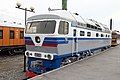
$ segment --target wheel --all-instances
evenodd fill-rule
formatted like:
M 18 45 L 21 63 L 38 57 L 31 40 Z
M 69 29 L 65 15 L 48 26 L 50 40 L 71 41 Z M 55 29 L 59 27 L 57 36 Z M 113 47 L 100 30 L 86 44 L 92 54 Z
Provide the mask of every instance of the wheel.
M 14 49 L 13 52 L 17 54 L 20 53 L 24 53 L 26 51 L 23 49 Z
M 60 67 L 63 67 L 65 65 L 64 62 L 61 62 Z
M 9 50 L 8 52 L 11 56 L 15 54 L 13 50 Z
M 62 60 L 61 65 L 60 63 L 60 67 L 64 66 L 70 63 L 70 62 L 69 58 Z

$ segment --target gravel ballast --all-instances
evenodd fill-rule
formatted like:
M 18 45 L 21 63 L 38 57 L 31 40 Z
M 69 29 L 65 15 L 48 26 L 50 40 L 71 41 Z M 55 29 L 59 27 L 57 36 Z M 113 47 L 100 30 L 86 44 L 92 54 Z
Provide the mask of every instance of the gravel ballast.
M 24 58 L 23 54 L 18 54 L 20 55 L 9 56 L 11 55 L 0 55 L 0 80 L 21 80 L 25 78 L 23 70 L 24 65 L 23 64 Z

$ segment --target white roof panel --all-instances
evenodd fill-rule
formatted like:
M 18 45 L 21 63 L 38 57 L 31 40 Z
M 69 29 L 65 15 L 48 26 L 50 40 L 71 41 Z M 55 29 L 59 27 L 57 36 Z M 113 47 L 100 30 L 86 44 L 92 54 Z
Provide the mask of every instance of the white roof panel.
M 81 17 L 69 12 L 70 11 L 61 10 L 57 10 L 59 11 L 50 11 L 50 13 L 46 14 L 44 14 L 33 16 L 29 18 L 28 17 L 28 21 L 32 20 L 45 19 L 64 19 L 70 21 L 75 21 L 80 22 L 85 24 L 85 23 Z

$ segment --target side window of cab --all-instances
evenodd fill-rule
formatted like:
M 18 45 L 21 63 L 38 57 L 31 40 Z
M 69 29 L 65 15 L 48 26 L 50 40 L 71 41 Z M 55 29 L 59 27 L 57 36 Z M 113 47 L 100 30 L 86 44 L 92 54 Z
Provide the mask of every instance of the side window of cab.
M 65 35 L 69 33 L 69 23 L 65 21 L 60 21 L 59 26 L 58 33 L 60 34 L 64 34 Z

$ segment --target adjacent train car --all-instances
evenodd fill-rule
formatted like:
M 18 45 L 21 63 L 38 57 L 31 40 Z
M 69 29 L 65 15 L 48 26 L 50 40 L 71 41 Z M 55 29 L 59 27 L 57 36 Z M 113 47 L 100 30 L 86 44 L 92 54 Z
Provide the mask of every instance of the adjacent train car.
M 87 20 L 85 20 L 77 15 L 71 13 L 71 12 L 66 11 L 62 10 L 64 11 L 55 11 L 48 14 L 45 14 L 33 16 L 27 19 L 27 27 L 26 29 L 25 40 L 27 52 L 26 50 L 25 54 L 28 59 L 27 63 L 28 67 L 26 73 L 26 74 L 28 77 L 32 77 L 38 74 L 39 74 L 58 68 L 62 66 L 83 58 L 93 55 L 95 50 L 103 50 L 110 47 L 111 45 L 111 31 L 104 25 L 96 21 L 91 19 Z
M 111 46 L 118 46 L 116 45 L 120 44 L 120 32 L 116 31 L 112 31 L 112 37 Z
M 118 39 L 117 42 L 119 45 L 120 43 L 120 32 L 118 32 L 117 35 L 118 38 L 116 39 Z
M 23 53 L 25 51 L 25 47 L 24 34 L 24 26 L 21 26 L 23 25 L 19 22 L 16 22 L 18 21 L 12 18 L 9 18 L 7 15 L 7 17 L 4 15 L 5 16 L 1 15 L 0 20 L 0 54 L 4 54 L 4 52 L 6 52 L 10 54 L 11 55 L 15 54 L 16 53 Z

